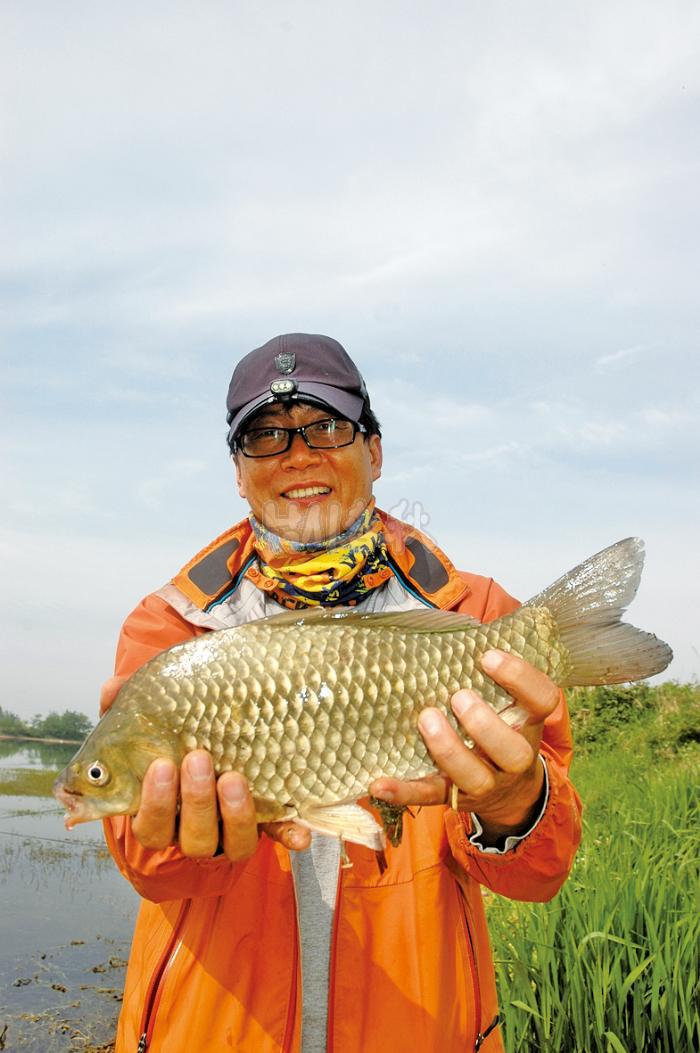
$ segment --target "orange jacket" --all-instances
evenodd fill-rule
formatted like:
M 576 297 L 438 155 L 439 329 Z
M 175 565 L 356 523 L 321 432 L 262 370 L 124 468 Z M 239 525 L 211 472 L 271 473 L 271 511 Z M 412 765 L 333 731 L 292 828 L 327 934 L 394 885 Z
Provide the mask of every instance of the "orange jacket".
M 564 700 L 546 723 L 542 751 L 547 760 L 550 790 L 544 815 L 532 833 L 507 854 L 487 854 L 470 844 L 471 817 L 440 807 L 425 808 L 405 820 L 402 846 L 387 849 L 387 869 L 380 874 L 374 853 L 357 845 L 347 845 L 353 867 L 341 870 L 332 939 L 327 1049 L 333 1053 L 460 1053 L 502 1050 L 494 974 L 480 886 L 514 899 L 544 901 L 555 895 L 570 869 L 580 836 L 580 803 L 567 777 L 572 742 Z M 195 1053 L 234 1050 L 244 1053 L 299 1053 L 301 1009 L 296 903 L 289 856 L 283 847 L 262 835 L 255 856 L 239 864 L 222 857 L 189 860 L 174 846 L 162 851 L 146 850 L 133 837 L 128 817 L 105 822 L 107 840 L 119 868 L 143 898 L 130 955 L 116 1053 Z M 424 536 L 384 516 L 390 555 L 405 584 L 428 601 L 489 621 L 516 608 L 518 604 L 490 579 L 458 572 Z M 157 594 L 146 598 L 126 620 L 118 645 L 116 674 L 127 677 L 152 656 L 207 629 L 190 624 Z M 173 580 L 205 612 L 238 576 L 250 551 L 245 522 L 209 546 Z M 200 583 L 188 587 L 189 573 Z

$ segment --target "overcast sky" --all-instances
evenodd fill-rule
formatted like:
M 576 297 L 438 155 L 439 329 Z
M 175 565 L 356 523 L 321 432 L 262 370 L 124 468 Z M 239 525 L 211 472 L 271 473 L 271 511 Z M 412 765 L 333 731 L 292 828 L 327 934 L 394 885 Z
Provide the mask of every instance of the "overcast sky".
M 100 682 L 110 674 L 119 624 L 141 596 L 167 581 L 197 550 L 244 514 L 224 444 L 226 387 L 237 358 L 279 332 L 326 332 L 344 343 L 365 374 L 385 436 L 385 473 L 377 488 L 378 504 L 426 529 L 461 567 L 494 576 L 523 600 L 605 544 L 635 533 L 647 541 L 647 567 L 629 620 L 669 640 L 677 655 L 667 675 L 683 681 L 700 675 L 698 522 L 699 366 L 700 7 L 694 2 L 386 2 L 289 1 L 55 4 L 26 1 L 0 6 L 0 235 L 3 518 L 1 536 L 3 707 L 25 715 L 70 707 L 94 715 Z

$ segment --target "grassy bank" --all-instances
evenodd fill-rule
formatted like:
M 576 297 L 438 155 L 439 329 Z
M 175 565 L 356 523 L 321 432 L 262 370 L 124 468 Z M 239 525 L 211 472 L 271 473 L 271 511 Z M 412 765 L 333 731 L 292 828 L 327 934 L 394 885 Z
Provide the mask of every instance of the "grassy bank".
M 0 769 L 0 796 L 5 795 L 36 797 L 50 797 L 53 784 L 58 773 L 57 771 L 52 771 L 25 769 Z
M 584 838 L 572 874 L 560 894 L 550 904 L 516 904 L 490 896 L 489 910 L 508 1053 L 651 1053 L 689 1053 L 700 1048 L 700 795 L 697 788 L 700 763 L 700 689 L 696 684 L 619 688 L 573 693 L 572 711 L 580 746 L 573 777 L 585 803 Z

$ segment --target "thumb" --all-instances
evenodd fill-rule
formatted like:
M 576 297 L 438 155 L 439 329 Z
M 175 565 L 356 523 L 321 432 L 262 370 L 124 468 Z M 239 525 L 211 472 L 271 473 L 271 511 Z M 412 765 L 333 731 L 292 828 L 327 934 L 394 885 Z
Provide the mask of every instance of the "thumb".
M 278 842 L 289 850 L 302 851 L 308 848 L 311 842 L 310 830 L 294 822 L 281 821 L 281 822 L 264 823 L 260 824 L 260 829 L 270 838 Z

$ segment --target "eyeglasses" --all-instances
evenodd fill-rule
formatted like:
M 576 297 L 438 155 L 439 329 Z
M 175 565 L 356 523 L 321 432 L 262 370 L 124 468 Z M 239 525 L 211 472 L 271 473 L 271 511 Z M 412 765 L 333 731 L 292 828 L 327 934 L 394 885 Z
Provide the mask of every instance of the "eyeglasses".
M 358 431 L 364 434 L 365 430 L 360 424 L 340 418 L 327 418 L 296 428 L 285 428 L 273 427 L 252 429 L 242 433 L 236 441 L 236 445 L 246 457 L 259 458 L 282 454 L 289 450 L 294 436 L 300 434 L 310 449 L 335 449 L 353 444 Z

